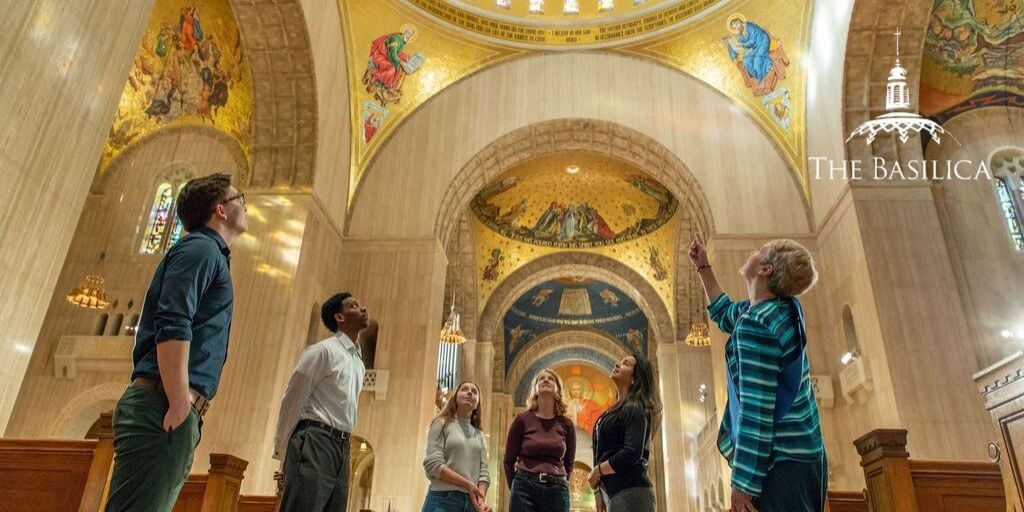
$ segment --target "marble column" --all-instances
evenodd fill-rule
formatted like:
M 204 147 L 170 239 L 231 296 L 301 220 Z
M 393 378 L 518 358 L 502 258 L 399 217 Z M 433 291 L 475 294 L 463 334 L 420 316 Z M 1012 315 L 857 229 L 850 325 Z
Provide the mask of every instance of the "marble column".
M 489 397 L 493 392 L 493 364 L 494 350 L 492 342 L 477 342 L 476 345 L 475 381 L 480 387 L 483 397 Z M 484 432 L 489 432 L 489 428 L 493 412 L 492 407 L 487 406 L 483 408 L 482 421 L 482 425 Z
M 0 275 L 4 276 L 4 293 L 0 300 L 0 429 L 4 431 L 72 237 L 133 60 L 154 0 L 140 0 L 127 9 L 124 0 L 38 0 L 6 3 L 4 11 L 4 36 L 0 45 L 0 97 L 5 98 L 0 108 L 0 179 L 4 185 L 0 188 L 0 240 L 8 241 L 0 251 Z
M 479 376 L 477 370 L 477 340 L 467 340 L 460 345 L 459 366 L 459 381 L 470 381 L 478 384 Z M 487 395 L 481 386 L 481 397 L 486 397 Z
M 663 510 L 688 512 L 686 474 L 684 470 L 687 461 L 685 449 L 685 440 L 683 424 L 683 405 L 680 390 L 680 369 L 676 349 L 673 343 L 662 343 L 657 346 L 658 373 L 660 380 L 661 399 L 664 405 L 661 429 L 661 447 L 663 451 L 665 496 L 666 500 Z
M 510 425 L 516 414 L 512 395 L 504 393 L 493 393 L 491 398 L 492 420 L 490 431 L 490 442 L 489 449 L 491 464 L 492 485 L 488 494 L 488 503 L 495 512 L 506 512 L 508 508 L 509 491 L 504 482 L 504 477 L 501 473 L 501 462 L 504 455 L 505 439 Z
M 343 245 L 340 284 L 362 300 L 381 327 L 376 356 L 376 368 L 390 374 L 386 401 L 361 396 L 358 427 L 354 433 L 366 439 L 374 448 L 375 462 L 370 509 L 382 510 L 414 511 L 419 509 L 426 493 L 427 481 L 423 473 L 422 462 L 428 425 L 435 414 L 434 395 L 441 317 L 447 260 L 440 243 L 433 239 L 413 240 L 346 240 Z
M 963 342 L 971 335 L 957 287 L 930 183 L 895 183 L 880 186 L 876 183 L 856 184 L 852 187 L 852 199 L 864 251 L 863 272 L 869 277 L 873 294 L 874 310 L 869 322 L 876 323 L 881 339 L 867 341 L 862 348 L 874 368 L 887 363 L 888 371 L 875 372 L 879 376 L 888 376 L 888 382 L 875 382 L 875 388 L 892 390 L 900 423 L 880 426 L 909 430 L 911 452 L 923 459 L 987 460 L 986 444 L 995 435 L 980 398 L 973 388 L 972 374 L 980 369 L 968 344 Z

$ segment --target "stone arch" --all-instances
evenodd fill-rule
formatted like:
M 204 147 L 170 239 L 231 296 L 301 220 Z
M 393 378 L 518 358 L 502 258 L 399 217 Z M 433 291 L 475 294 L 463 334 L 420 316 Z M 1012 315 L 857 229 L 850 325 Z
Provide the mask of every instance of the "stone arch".
M 614 54 L 552 53 L 513 60 L 490 67 L 447 87 L 402 122 L 363 174 L 345 222 L 344 234 L 356 238 L 375 236 L 425 238 L 449 231 L 437 218 L 458 216 L 437 213 L 446 207 L 447 198 L 468 198 L 483 185 L 483 176 L 457 176 L 472 160 L 501 159 L 509 155 L 485 155 L 485 148 L 510 133 L 551 122 L 570 120 L 593 121 L 642 133 L 658 147 L 686 163 L 708 193 L 710 209 L 725 233 L 807 233 L 811 224 L 808 201 L 774 139 L 766 135 L 758 123 L 703 81 L 655 63 Z M 521 76 L 547 72 L 571 75 L 574 80 L 613 83 L 617 81 L 630 91 L 617 95 L 615 103 L 589 101 L 566 88 L 550 87 L 550 81 L 521 81 Z M 606 130 L 602 133 L 558 132 L 534 145 L 541 147 L 565 141 L 578 146 L 591 141 L 608 144 L 610 151 L 632 152 L 632 146 Z M 438 144 L 436 126 L 451 126 L 456 137 Z M 727 201 L 736 198 L 735 187 L 726 184 L 744 180 L 743 201 Z M 684 107 L 688 110 L 682 115 L 665 115 L 666 108 Z M 484 123 L 472 122 L 484 112 L 489 119 Z M 451 194 L 446 191 L 460 181 L 466 182 Z M 644 162 L 639 167 L 652 174 L 651 166 Z M 753 152 L 761 156 L 753 161 L 746 156 Z M 768 213 L 751 217 L 753 210 Z M 551 108 L 536 108 L 541 102 Z M 456 201 L 456 210 L 465 205 Z M 496 98 L 495 91 L 506 93 Z
M 651 342 L 672 342 L 675 333 L 668 307 L 651 284 L 630 267 L 606 256 L 592 253 L 562 252 L 537 258 L 508 275 L 491 295 L 479 318 L 477 339 L 483 341 L 498 341 L 501 328 L 501 317 L 514 301 L 531 288 L 546 281 L 567 275 L 580 275 L 605 281 L 617 287 L 635 301 L 648 317 L 652 333 Z M 495 355 L 500 354 L 496 348 Z
M 286 0 L 230 0 L 250 70 L 253 85 L 252 168 L 244 185 L 250 188 L 277 187 L 303 187 L 312 185 L 317 151 L 317 88 L 308 28 L 301 2 Z
M 124 392 L 126 386 L 122 383 L 106 383 L 85 390 L 67 402 L 50 424 L 48 431 L 48 437 L 58 438 L 75 437 L 80 438 L 86 434 L 90 427 L 94 423 L 101 413 L 111 410 L 116 402 Z
M 136 155 L 152 144 L 187 134 L 195 134 L 215 140 L 223 145 L 230 153 L 236 168 L 227 171 L 241 184 L 247 182 L 248 167 L 244 151 L 237 141 L 218 129 L 206 126 L 187 125 L 163 128 L 141 138 L 126 149 L 110 162 L 105 172 L 97 175 L 92 184 L 91 193 L 98 194 L 104 193 L 108 185 L 116 175 L 125 171 L 130 165 Z M 176 160 L 165 165 L 151 180 L 155 184 L 158 179 L 165 174 L 174 173 L 178 171 L 189 172 L 194 176 L 196 172 L 194 165 L 186 161 Z
M 592 119 L 559 119 L 530 125 L 508 133 L 492 142 L 462 167 L 445 192 L 434 223 L 434 235 L 446 246 L 454 227 L 476 193 L 485 185 L 507 170 L 523 162 L 540 156 L 569 151 L 583 151 L 609 156 L 633 165 L 644 171 L 667 187 L 678 199 L 683 212 L 680 230 L 697 227 L 705 232 L 713 232 L 714 226 L 707 198 L 696 178 L 677 156 L 655 140 L 635 130 L 607 121 Z
M 494 348 L 494 382 L 500 383 L 505 381 L 504 357 L 505 351 L 501 322 L 503 314 L 523 293 L 543 282 L 567 275 L 580 275 L 601 280 L 618 287 L 621 292 L 629 294 L 648 318 L 650 333 L 648 339 L 651 361 L 656 359 L 655 344 L 675 340 L 675 327 L 667 306 L 651 284 L 635 271 L 623 263 L 598 254 L 574 252 L 561 252 L 538 258 L 511 273 L 493 292 L 479 317 L 476 337 L 480 341 L 492 341 Z
M 664 185 L 679 199 L 681 211 L 677 237 L 676 270 L 688 268 L 688 247 L 693 233 L 699 232 L 710 235 L 715 229 L 707 197 L 697 179 L 678 157 L 654 139 L 637 131 L 611 122 L 591 119 L 562 119 L 539 123 L 513 131 L 494 141 L 464 166 L 450 184 L 444 196 L 434 224 L 434 235 L 450 248 L 452 235 L 455 231 L 470 230 L 465 226 L 467 206 L 474 195 L 485 185 L 510 168 L 532 158 L 565 151 L 588 151 L 622 160 L 644 170 Z M 694 305 L 703 305 L 702 288 L 691 273 L 677 272 L 675 287 L 675 308 L 678 333 L 688 329 Z M 465 305 L 469 298 L 460 292 L 459 298 Z M 454 260 L 449 248 L 449 262 Z
M 514 390 L 534 363 L 550 354 L 555 353 L 563 349 L 575 347 L 586 347 L 606 356 L 612 360 L 617 360 L 627 355 L 626 350 L 606 333 L 592 329 L 567 328 L 549 331 L 542 334 L 530 342 L 528 346 L 514 359 L 505 376 L 504 385 L 504 390 Z

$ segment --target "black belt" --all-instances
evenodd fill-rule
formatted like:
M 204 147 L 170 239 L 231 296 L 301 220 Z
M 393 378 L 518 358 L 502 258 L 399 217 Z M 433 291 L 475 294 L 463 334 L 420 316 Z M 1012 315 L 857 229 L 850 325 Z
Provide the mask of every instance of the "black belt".
M 309 419 L 301 419 L 296 426 L 296 430 L 305 427 L 314 427 L 323 430 L 327 432 L 337 439 L 343 441 L 350 439 L 351 435 L 349 432 L 334 428 L 320 421 Z
M 565 475 L 560 475 L 541 473 L 534 473 L 520 469 L 515 473 L 515 478 L 522 478 L 544 484 L 557 484 L 568 485 L 568 481 Z
M 208 410 L 211 402 L 195 389 L 190 388 L 190 402 L 192 407 L 200 418 L 204 416 Z M 131 386 L 141 388 L 153 389 L 166 393 L 161 380 L 142 377 L 136 377 L 131 381 Z

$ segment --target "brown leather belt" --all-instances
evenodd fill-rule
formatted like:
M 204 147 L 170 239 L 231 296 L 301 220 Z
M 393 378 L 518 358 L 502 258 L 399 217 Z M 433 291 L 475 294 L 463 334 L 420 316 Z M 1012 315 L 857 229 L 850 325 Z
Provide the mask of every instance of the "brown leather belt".
M 210 401 L 195 389 L 189 388 L 190 396 L 190 402 L 192 407 L 200 418 L 204 417 L 210 406 Z M 136 377 L 131 381 L 131 386 L 140 388 L 155 389 L 159 391 L 164 391 L 164 386 L 160 380 L 143 377 Z

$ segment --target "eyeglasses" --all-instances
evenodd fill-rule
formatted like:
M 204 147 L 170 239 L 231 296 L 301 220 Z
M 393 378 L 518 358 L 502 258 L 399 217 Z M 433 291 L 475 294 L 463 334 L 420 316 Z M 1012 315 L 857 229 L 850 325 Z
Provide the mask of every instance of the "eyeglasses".
M 220 201 L 221 204 L 225 204 L 235 200 L 237 200 L 241 206 L 245 206 L 246 202 L 244 193 L 240 193 Z

